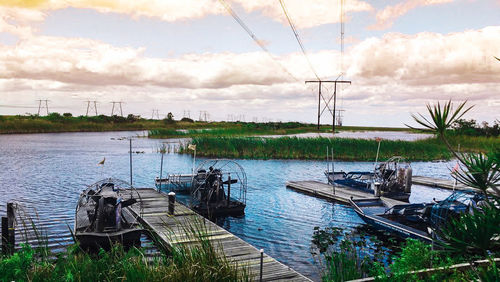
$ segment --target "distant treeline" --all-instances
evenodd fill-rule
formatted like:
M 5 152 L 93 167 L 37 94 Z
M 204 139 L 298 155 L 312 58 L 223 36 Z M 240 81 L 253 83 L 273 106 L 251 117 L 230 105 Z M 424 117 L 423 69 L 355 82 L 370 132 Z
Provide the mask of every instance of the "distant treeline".
M 62 114 L 56 113 L 52 113 L 46 116 L 28 115 L 30 116 L 0 116 L 0 133 L 40 133 L 59 132 L 102 131 L 125 130 L 140 130 L 147 129 L 151 121 L 144 120 L 132 115 L 127 117 L 115 116 L 84 116 L 74 117 L 68 113 Z M 154 128 L 154 125 L 149 126 Z
M 459 135 L 477 136 L 498 137 L 500 134 L 500 121 L 496 119 L 491 127 L 487 122 L 482 122 L 480 126 L 474 119 L 467 120 L 463 119 L 458 119 L 454 124 L 453 129 L 453 133 Z

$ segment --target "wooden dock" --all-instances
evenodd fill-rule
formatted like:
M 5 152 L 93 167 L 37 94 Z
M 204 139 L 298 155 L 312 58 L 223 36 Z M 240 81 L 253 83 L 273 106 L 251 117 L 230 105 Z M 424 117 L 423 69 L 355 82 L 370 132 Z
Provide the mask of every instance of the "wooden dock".
M 468 187 L 460 183 L 457 183 L 455 187 L 455 182 L 452 180 L 435 178 L 423 176 L 413 176 L 412 179 L 412 184 L 415 184 L 427 186 L 439 188 L 451 190 L 469 190 L 474 189 L 469 187 Z
M 335 190 L 333 185 L 317 181 L 290 181 L 286 183 L 286 187 L 291 189 L 297 191 L 311 195 L 317 197 L 338 202 L 345 204 L 350 204 L 349 199 L 353 198 L 355 200 L 364 199 L 368 200 L 370 199 L 375 200 L 379 198 L 370 193 L 366 192 L 346 186 L 336 186 Z M 379 197 L 390 206 L 401 204 L 407 204 L 404 202 L 384 197 Z
M 187 235 L 184 228 L 190 224 L 196 222 L 205 224 L 208 238 L 216 248 L 221 248 L 227 259 L 241 267 L 248 267 L 251 277 L 255 280 L 259 280 L 260 274 L 260 265 L 261 255 L 259 250 L 226 230 L 196 213 L 179 202 L 175 202 L 175 208 L 173 216 L 168 213 L 168 196 L 153 189 L 148 189 L 138 189 L 142 202 L 143 209 L 141 213 L 136 207 L 133 211 L 140 215 L 140 220 L 144 226 L 151 231 L 166 248 L 171 247 L 177 244 L 197 244 L 196 240 Z M 263 262 L 262 281 L 311 281 L 311 280 L 264 253 Z

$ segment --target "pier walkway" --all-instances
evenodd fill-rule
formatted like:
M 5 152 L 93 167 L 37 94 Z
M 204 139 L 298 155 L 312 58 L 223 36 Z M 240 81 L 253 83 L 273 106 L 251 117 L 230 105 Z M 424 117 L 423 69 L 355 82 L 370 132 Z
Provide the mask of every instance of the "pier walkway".
M 260 275 L 260 265 L 261 255 L 259 250 L 226 230 L 196 213 L 179 202 L 175 202 L 174 215 L 168 214 L 168 196 L 153 189 L 148 188 L 138 189 L 143 203 L 142 208 L 142 212 L 135 209 L 133 211 L 141 215 L 140 220 L 144 226 L 152 232 L 164 246 L 168 248 L 178 244 L 196 244 L 198 240 L 191 238 L 186 234 L 185 229 L 198 223 L 204 223 L 206 229 L 207 237 L 216 248 L 221 248 L 224 254 L 228 260 L 242 267 L 248 267 L 252 280 L 259 281 Z M 263 255 L 262 281 L 311 281 L 311 280 L 271 257 L 265 254 Z
M 345 204 L 350 204 L 349 199 L 353 198 L 355 200 L 364 199 L 371 200 L 375 200 L 379 198 L 374 196 L 372 193 L 365 192 L 360 190 L 351 188 L 346 186 L 334 186 L 329 184 L 317 181 L 290 181 L 286 183 L 286 187 L 291 189 L 297 191 L 311 195 L 317 197 L 338 202 Z M 380 197 L 387 203 L 391 206 L 399 204 L 406 204 L 406 203 L 396 200 L 384 197 Z
M 455 180 L 441 179 L 423 176 L 413 176 L 412 179 L 412 184 L 415 184 L 427 186 L 439 188 L 451 190 L 467 190 L 474 189 L 469 187 L 468 187 L 460 183 L 455 184 Z

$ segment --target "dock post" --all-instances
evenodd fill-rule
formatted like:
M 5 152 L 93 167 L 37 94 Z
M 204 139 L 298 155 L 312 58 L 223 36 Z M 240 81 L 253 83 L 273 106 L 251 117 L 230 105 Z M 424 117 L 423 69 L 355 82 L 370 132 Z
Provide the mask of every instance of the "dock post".
M 259 281 L 262 281 L 263 279 L 263 262 L 264 250 L 262 249 L 260 249 L 260 272 Z
M 228 178 L 228 188 L 227 201 L 227 205 L 228 207 L 230 203 L 230 199 L 231 185 L 231 177 L 229 173 Z
M 13 254 L 15 246 L 15 231 L 14 227 L 15 215 L 14 203 L 12 202 L 8 202 L 7 205 L 7 233 L 5 233 L 6 240 L 7 238 L 6 250 L 9 254 Z M 3 219 L 2 221 L 2 227 L 3 229 Z M 2 237 L 3 235 L 4 234 L 2 229 Z
M 380 186 L 381 184 L 377 182 L 375 182 L 374 185 L 374 196 L 376 197 L 380 197 L 381 195 Z
M 2 217 L 1 219 L 1 223 L 2 241 L 2 254 L 7 256 L 9 248 L 8 245 L 9 240 L 8 237 L 8 218 L 6 217 Z
M 170 192 L 169 194 L 168 192 L 168 214 L 170 215 L 174 215 L 175 206 L 175 202 L 176 194 L 174 192 Z

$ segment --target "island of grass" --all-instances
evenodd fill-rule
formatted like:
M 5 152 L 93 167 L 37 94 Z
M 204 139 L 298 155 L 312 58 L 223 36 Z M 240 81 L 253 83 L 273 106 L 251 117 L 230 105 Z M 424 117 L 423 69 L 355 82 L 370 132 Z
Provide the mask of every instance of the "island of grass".
M 196 145 L 197 151 L 197 156 L 221 158 L 256 159 L 297 159 L 324 160 L 326 156 L 326 148 L 332 148 L 335 160 L 350 161 L 374 161 L 376 157 L 378 144 L 377 140 L 338 138 L 308 138 L 288 137 L 272 138 L 250 137 L 197 137 L 192 139 L 191 143 Z M 413 141 L 389 140 L 382 140 L 379 159 L 384 160 L 396 155 L 405 157 L 409 161 L 449 160 L 452 155 L 444 144 L 437 137 Z M 457 147 L 460 143 L 461 150 L 469 152 L 488 152 L 495 148 L 500 148 L 500 138 L 461 136 L 454 136 L 450 138 L 452 144 Z M 187 143 L 180 147 L 180 153 L 192 154 L 193 152 L 187 148 Z

